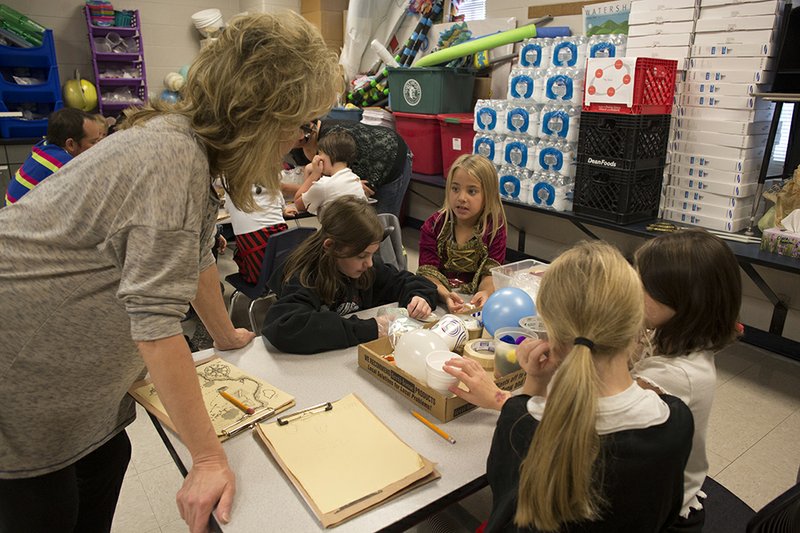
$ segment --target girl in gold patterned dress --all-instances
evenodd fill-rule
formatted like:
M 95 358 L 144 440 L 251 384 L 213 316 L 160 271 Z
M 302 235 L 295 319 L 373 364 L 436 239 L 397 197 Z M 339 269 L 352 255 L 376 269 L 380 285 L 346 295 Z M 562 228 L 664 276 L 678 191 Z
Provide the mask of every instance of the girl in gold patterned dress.
M 448 174 L 445 188 L 446 194 L 443 207 L 427 219 L 421 228 L 418 273 L 436 283 L 439 300 L 446 304 L 449 312 L 460 312 L 465 310 L 466 303 L 455 291 L 465 294 L 474 294 L 469 303 L 476 307 L 482 306 L 494 289 L 490 269 L 502 264 L 505 260 L 507 235 L 506 220 L 498 189 L 498 178 L 494 165 L 483 156 L 466 154 L 459 157 L 453 164 Z

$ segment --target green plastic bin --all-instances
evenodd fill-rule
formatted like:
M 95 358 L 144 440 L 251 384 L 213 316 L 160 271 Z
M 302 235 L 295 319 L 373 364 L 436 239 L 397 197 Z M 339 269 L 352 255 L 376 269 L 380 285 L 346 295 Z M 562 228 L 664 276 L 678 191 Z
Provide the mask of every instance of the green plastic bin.
M 390 95 L 390 106 L 393 111 L 421 114 L 435 114 L 462 113 L 472 111 L 472 99 L 475 74 L 474 70 L 437 67 L 420 68 L 411 67 L 409 68 L 389 68 L 388 84 Z

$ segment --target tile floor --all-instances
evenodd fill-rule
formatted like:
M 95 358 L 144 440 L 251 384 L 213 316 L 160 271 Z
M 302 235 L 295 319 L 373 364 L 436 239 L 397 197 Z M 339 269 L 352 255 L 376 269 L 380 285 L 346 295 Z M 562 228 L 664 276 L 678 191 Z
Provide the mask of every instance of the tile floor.
M 800 364 L 788 359 L 745 344 L 734 344 L 717 356 L 718 388 L 711 417 L 708 439 L 711 476 L 755 509 L 759 509 L 796 482 L 800 460 Z M 173 502 L 182 479 L 147 416 L 140 410 L 138 420 L 127 429 L 133 444 L 132 460 L 124 482 L 112 530 L 116 533 L 174 533 L 187 531 Z M 418 232 L 404 228 L 404 240 L 409 256 L 409 269 L 416 269 Z M 220 258 L 219 267 L 223 277 L 236 269 L 230 250 Z M 474 505 L 484 507 L 486 495 Z M 226 293 L 230 295 L 232 288 L 226 285 Z

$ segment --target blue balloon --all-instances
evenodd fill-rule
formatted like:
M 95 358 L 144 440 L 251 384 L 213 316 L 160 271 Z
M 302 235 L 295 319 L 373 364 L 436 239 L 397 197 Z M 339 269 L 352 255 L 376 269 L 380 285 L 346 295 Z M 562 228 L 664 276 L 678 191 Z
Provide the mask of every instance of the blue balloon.
M 484 305 L 482 311 L 482 318 L 484 326 L 492 337 L 497 329 L 505 327 L 519 327 L 519 319 L 536 314 L 535 305 L 530 295 L 522 289 L 514 287 L 507 287 L 498 290 L 491 294 Z
M 160 94 L 160 99 L 164 101 L 173 103 L 179 101 L 179 94 L 165 89 Z

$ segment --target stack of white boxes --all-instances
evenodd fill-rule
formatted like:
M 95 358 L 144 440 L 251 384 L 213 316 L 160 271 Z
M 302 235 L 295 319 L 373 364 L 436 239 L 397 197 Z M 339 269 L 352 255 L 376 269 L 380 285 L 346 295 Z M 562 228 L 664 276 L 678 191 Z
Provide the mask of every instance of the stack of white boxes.
M 663 218 L 674 221 L 721 231 L 735 232 L 747 227 L 755 196 L 759 171 L 764 153 L 772 110 L 772 104 L 751 95 L 767 90 L 771 81 L 773 57 L 777 54 L 779 19 L 784 0 L 765 0 L 743 3 L 738 0 L 701 0 L 700 11 L 695 27 L 694 45 L 682 89 L 679 106 L 674 113 L 675 137 L 670 146 L 669 184 L 665 191 Z
M 627 57 L 651 57 L 678 60 L 678 71 L 686 70 L 691 49 L 698 6 L 698 0 L 634 0 L 630 8 L 627 50 Z

